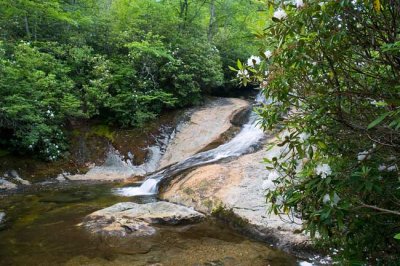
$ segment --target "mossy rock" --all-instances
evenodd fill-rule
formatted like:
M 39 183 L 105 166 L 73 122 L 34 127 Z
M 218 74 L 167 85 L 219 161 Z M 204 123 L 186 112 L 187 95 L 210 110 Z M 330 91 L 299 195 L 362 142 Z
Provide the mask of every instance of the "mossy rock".
M 240 217 L 236 214 L 234 212 L 231 208 L 227 208 L 221 204 L 219 204 L 212 210 L 211 214 L 215 217 L 221 220 L 234 228 L 242 228 L 246 227 L 249 223 L 246 219 Z

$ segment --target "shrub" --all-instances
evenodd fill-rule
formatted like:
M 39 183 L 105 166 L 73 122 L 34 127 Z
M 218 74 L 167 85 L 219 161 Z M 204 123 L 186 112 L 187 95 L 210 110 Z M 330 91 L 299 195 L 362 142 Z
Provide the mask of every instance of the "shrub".
M 72 115 L 79 116 L 83 114 L 79 112 L 80 102 L 73 92 L 74 82 L 67 76 L 68 68 L 53 56 L 49 54 L 41 52 L 29 43 L 22 42 L 17 45 L 7 55 L 4 44 L 0 49 L 0 59 L 1 63 L 0 74 L 1 79 L 0 90 L 0 124 L 3 145 L 11 145 L 14 150 L 23 153 L 37 151 L 45 158 L 49 160 L 55 160 L 65 147 L 64 138 L 60 128 L 65 118 Z M 12 139 L 11 143 L 5 143 L 8 138 Z
M 269 11 L 273 21 L 260 38 L 265 42 L 258 57 L 252 57 L 245 66 L 238 61 L 239 75 L 243 83 L 254 82 L 261 84 L 264 94 L 273 102 L 259 109 L 265 127 L 270 129 L 279 124 L 284 128 L 281 139 L 276 144 L 282 147 L 282 154 L 268 161 L 270 169 L 274 171 L 275 188 L 268 191 L 267 198 L 272 204 L 271 211 L 282 213 L 293 211 L 303 218 L 305 228 L 319 243 L 339 249 L 337 256 L 348 262 L 394 263 L 399 261 L 400 204 L 399 157 L 400 153 L 399 110 L 400 40 L 398 30 L 400 26 L 400 3 L 396 1 L 317 1 L 309 1 L 271 5 Z

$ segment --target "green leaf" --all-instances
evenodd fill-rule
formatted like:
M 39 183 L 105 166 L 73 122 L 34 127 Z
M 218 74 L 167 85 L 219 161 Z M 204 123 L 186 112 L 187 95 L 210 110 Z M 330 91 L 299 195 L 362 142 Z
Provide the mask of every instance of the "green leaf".
M 390 113 L 391 112 L 387 112 L 380 116 L 368 125 L 367 129 L 370 129 L 374 127 L 383 121 Z
M 318 145 L 320 148 L 325 150 L 326 148 L 327 150 L 327 145 L 323 142 L 322 141 L 318 141 Z
M 230 70 L 235 71 L 239 71 L 233 67 L 229 66 L 228 66 Z
M 400 240 L 400 233 L 397 233 L 394 237 L 395 239 Z
M 243 69 L 243 66 L 240 60 L 237 60 L 237 65 L 239 69 L 239 70 Z

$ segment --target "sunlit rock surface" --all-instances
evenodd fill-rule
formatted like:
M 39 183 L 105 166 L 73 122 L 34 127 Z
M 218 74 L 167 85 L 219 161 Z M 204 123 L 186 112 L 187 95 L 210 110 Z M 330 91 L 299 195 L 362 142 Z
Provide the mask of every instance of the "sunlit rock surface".
M 103 165 L 91 167 L 89 171 L 85 174 L 79 174 L 68 176 L 68 180 L 79 181 L 87 180 L 98 181 L 111 181 L 125 179 L 137 176 L 143 176 L 156 170 L 183 160 L 201 151 L 211 144 L 220 139 L 222 135 L 228 131 L 232 126 L 231 120 L 236 118 L 235 115 L 246 109 L 249 105 L 248 101 L 234 98 L 213 98 L 208 100 L 206 104 L 199 109 L 196 108 L 189 111 L 190 115 L 190 120 L 179 125 L 164 149 L 156 145 L 148 147 L 148 157 L 144 163 L 140 165 L 134 165 L 129 158 L 123 158 L 116 149 L 112 149 L 108 152 L 107 157 Z
M 249 106 L 248 102 L 244 100 L 233 98 L 217 98 L 217 99 L 210 101 L 203 107 L 191 115 L 190 120 L 179 128 L 167 149 L 160 162 L 160 168 L 182 161 L 202 150 L 212 143 L 218 140 L 222 134 L 229 130 L 232 125 L 231 121 L 238 112 Z
M 95 212 L 87 216 L 81 225 L 93 233 L 98 233 L 104 235 L 123 237 L 128 236 L 146 236 L 154 234 L 156 230 L 151 224 L 158 224 L 173 225 L 195 223 L 201 221 L 204 217 L 204 215 L 190 208 L 167 202 L 158 201 L 144 204 L 139 204 L 131 202 L 119 203 L 107 208 Z
M 235 160 L 225 163 L 214 164 L 201 167 L 178 177 L 165 188 L 161 195 L 163 199 L 193 207 L 197 210 L 201 211 L 205 213 L 210 213 L 218 207 L 222 207 L 244 222 L 243 226 L 245 230 L 259 238 L 267 241 L 282 249 L 290 250 L 297 247 L 302 248 L 309 245 L 309 241 L 308 237 L 301 233 L 301 221 L 294 218 L 295 223 L 288 222 L 288 217 L 271 214 L 267 213 L 267 204 L 265 198 L 265 192 L 266 184 L 273 184 L 272 180 L 268 180 L 269 173 L 262 162 L 265 157 L 275 156 L 279 147 L 268 151 L 263 150 L 252 154 L 245 155 Z

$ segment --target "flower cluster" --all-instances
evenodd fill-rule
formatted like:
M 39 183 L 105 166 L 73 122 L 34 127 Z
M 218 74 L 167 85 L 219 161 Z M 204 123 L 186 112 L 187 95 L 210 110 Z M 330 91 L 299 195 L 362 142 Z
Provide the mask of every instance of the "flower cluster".
M 260 64 L 261 62 L 261 58 L 257 56 L 252 55 L 247 61 L 247 65 L 250 66 L 255 67 L 255 66 Z
M 278 9 L 278 10 L 274 12 L 273 17 L 274 18 L 275 18 L 279 20 L 283 20 L 287 18 L 287 13 L 282 9 Z
M 323 179 L 332 174 L 332 171 L 329 165 L 327 164 L 319 164 L 315 169 L 316 174 L 319 175 L 322 179 L 323 177 Z

